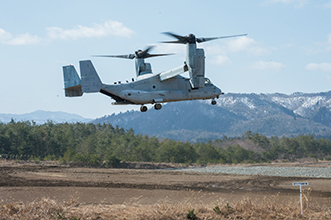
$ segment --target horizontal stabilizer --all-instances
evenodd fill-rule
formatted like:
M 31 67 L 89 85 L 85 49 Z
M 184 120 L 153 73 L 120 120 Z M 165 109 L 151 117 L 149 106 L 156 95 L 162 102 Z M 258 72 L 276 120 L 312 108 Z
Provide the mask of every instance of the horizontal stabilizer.
M 75 70 L 74 66 L 68 65 L 70 66 L 63 66 L 63 75 L 64 79 L 65 95 L 67 97 L 71 97 L 82 96 L 83 94 L 81 84 L 81 80 L 78 75 L 76 70 Z
M 163 81 L 174 77 L 187 71 L 188 71 L 188 68 L 186 64 L 185 65 L 168 71 L 160 73 L 160 81 Z

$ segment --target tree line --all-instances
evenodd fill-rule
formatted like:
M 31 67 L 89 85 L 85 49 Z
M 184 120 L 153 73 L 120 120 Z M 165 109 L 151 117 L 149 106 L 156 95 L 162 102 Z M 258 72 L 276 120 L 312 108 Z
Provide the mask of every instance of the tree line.
M 200 164 L 215 163 L 251 163 L 266 162 L 278 159 L 292 161 L 301 158 L 331 159 L 331 141 L 323 138 L 316 139 L 311 135 L 303 135 L 295 137 L 268 137 L 254 132 L 248 131 L 241 137 L 229 138 L 224 136 L 219 139 L 202 143 L 193 143 L 176 141 L 169 139 L 161 139 L 140 134 L 135 134 L 132 129 L 126 130 L 117 126 L 115 128 L 110 124 L 76 123 L 63 123 L 59 124 L 49 121 L 41 125 L 28 121 L 15 122 L 14 120 L 8 123 L 0 123 L 0 155 L 5 158 L 12 159 L 56 160 L 62 163 L 70 163 L 98 167 L 102 166 L 111 167 L 119 166 L 121 161 L 128 162 L 161 162 L 184 163 L 189 164 L 196 163 Z M 231 144 L 236 142 L 237 139 L 245 143 L 251 142 L 256 146 L 261 149 L 260 153 L 250 150 L 245 149 L 237 144 Z

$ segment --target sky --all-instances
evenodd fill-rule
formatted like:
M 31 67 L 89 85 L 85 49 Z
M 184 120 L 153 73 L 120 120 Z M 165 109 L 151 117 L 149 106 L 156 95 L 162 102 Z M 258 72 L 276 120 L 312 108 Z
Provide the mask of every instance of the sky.
M 93 55 L 118 54 L 129 54 L 152 45 L 156 46 L 151 53 L 176 53 L 172 56 L 152 58 L 145 61 L 151 63 L 153 72 L 157 73 L 181 66 L 185 59 L 185 45 L 162 44 L 161 41 L 174 40 L 161 32 L 170 31 L 179 35 L 186 35 L 193 33 L 198 37 L 212 37 L 244 34 L 248 36 L 205 42 L 197 46 L 205 49 L 206 63 L 206 76 L 225 93 L 278 93 L 291 94 L 295 92 L 312 93 L 331 91 L 331 0 L 206 0 L 202 1 L 190 0 L 169 0 L 165 1 L 149 0 L 144 1 L 70 0 L 43 1 L 39 0 L 1 0 L 0 8 L 0 113 L 23 114 L 38 110 L 51 111 L 60 111 L 77 114 L 87 118 L 96 118 L 130 110 L 137 110 L 140 106 L 129 105 L 125 106 L 111 106 L 112 99 L 99 93 L 89 93 L 77 98 L 64 97 L 62 66 L 72 64 L 79 72 L 79 61 L 88 59 L 92 61 L 103 83 L 111 84 L 115 81 L 124 81 L 135 76 L 134 61 L 130 60 L 93 57 Z

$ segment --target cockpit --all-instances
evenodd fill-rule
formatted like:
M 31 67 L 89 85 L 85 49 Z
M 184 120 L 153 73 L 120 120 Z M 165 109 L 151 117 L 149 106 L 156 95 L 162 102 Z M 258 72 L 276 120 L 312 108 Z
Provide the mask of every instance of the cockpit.
M 212 82 L 207 78 L 205 78 L 205 86 L 213 86 Z

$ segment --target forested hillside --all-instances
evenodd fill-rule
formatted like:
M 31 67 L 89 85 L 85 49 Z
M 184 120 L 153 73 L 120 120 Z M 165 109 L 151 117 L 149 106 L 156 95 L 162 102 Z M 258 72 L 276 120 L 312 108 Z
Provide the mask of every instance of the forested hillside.
M 55 124 L 51 122 L 40 125 L 35 124 L 28 121 L 24 122 L 18 122 L 12 121 L 8 124 L 0 123 L 0 153 L 2 157 L 12 159 L 32 159 L 37 161 L 45 159 L 50 160 L 58 160 L 62 163 L 75 163 L 79 165 L 115 167 L 119 165 L 120 161 L 153 162 L 165 162 L 184 163 L 188 164 L 195 163 L 201 164 L 212 163 L 246 163 L 265 162 L 278 159 L 293 161 L 300 158 L 309 157 L 320 159 L 331 159 L 331 141 L 322 138 L 316 139 L 310 135 L 297 136 L 293 138 L 285 137 L 279 138 L 275 136 L 270 138 L 260 134 L 247 131 L 243 137 L 233 138 L 224 137 L 203 143 L 193 143 L 176 141 L 168 139 L 159 139 L 155 137 L 144 136 L 140 134 L 135 134 L 132 129 L 127 130 L 107 124 L 95 124 L 73 123 Z

